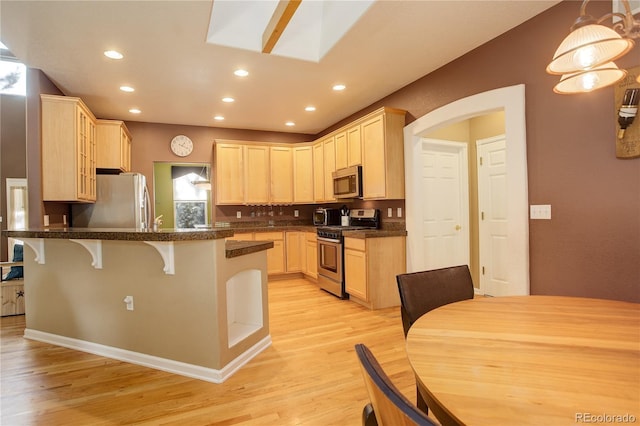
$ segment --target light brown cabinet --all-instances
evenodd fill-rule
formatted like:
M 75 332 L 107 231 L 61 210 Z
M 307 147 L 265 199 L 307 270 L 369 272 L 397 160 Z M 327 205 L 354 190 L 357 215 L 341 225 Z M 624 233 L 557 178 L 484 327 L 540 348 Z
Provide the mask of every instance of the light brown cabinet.
M 216 179 L 215 183 L 216 201 L 217 204 L 244 204 L 244 179 L 243 156 L 243 146 L 234 144 L 215 144 L 215 149 Z
M 317 234 L 314 232 L 305 232 L 305 244 L 306 254 L 305 258 L 306 264 L 306 269 L 305 274 L 313 279 L 317 279 L 318 254 L 317 243 Z
M 324 176 L 324 146 L 322 140 L 313 144 L 313 178 L 314 202 L 320 202 L 324 201 L 324 187 L 325 183 Z
M 293 202 L 293 164 L 292 149 L 287 147 L 270 147 L 270 174 L 271 178 L 270 197 L 270 202 L 276 204 L 289 204 Z
M 42 114 L 41 118 L 42 178 L 43 201 L 90 202 L 94 202 L 96 198 L 96 119 L 80 98 L 48 95 L 41 95 Z
M 356 165 L 360 165 L 362 161 L 361 148 L 361 141 L 360 126 L 358 123 L 335 135 L 336 162 L 335 166 L 337 170 Z
M 371 309 L 377 309 L 395 306 L 400 304 L 396 280 L 396 275 L 406 272 L 405 236 L 387 237 L 360 239 L 345 237 L 344 242 L 344 250 L 345 286 L 346 292 L 350 295 L 350 299 Z
M 268 204 L 270 199 L 270 151 L 268 146 L 256 145 L 247 145 L 243 147 L 244 153 L 244 168 L 243 173 L 245 186 L 243 202 L 247 204 Z
M 226 240 L 247 241 L 273 241 L 274 247 L 267 250 L 267 271 L 268 275 L 281 274 L 285 272 L 285 245 L 284 232 L 278 231 L 280 232 L 258 232 L 252 233 L 250 232 L 236 233 L 231 237 L 226 238 Z
M 286 231 L 285 236 L 286 242 L 285 246 L 286 258 L 286 272 L 302 272 L 306 264 L 306 253 L 304 249 L 305 237 L 305 233 L 297 231 Z
M 269 275 L 276 274 L 280 274 L 285 272 L 285 249 L 284 232 L 256 232 L 254 235 L 254 241 L 273 241 L 275 247 L 267 250 L 267 272 Z
M 0 316 L 20 315 L 25 313 L 24 281 L 20 279 L 16 280 L 2 281 L 0 287 Z
M 309 145 L 307 146 L 297 147 L 293 148 L 293 203 L 314 203 L 314 184 L 313 151 L 313 147 Z
M 405 111 L 384 109 L 362 122 L 360 126 L 362 146 L 363 192 L 363 199 L 404 199 L 404 167 L 403 130 L 405 119 Z
M 324 201 L 335 201 L 333 190 L 333 179 L 332 175 L 336 168 L 335 138 L 332 136 L 323 140 L 324 183 Z
M 128 129 L 123 121 L 96 119 L 96 168 L 101 169 L 118 170 L 123 172 L 127 172 L 131 171 L 131 145 L 132 139 Z

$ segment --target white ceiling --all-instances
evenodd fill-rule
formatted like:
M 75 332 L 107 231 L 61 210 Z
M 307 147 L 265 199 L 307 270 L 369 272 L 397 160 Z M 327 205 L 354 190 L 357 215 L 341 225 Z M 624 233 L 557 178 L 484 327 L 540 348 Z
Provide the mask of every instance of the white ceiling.
M 372 4 L 346 33 L 319 61 L 295 59 L 277 54 L 271 55 L 249 50 L 207 43 L 207 39 L 215 30 L 217 4 L 206 1 L 21 1 L 1 0 L 0 5 L 0 40 L 27 66 L 40 69 L 67 95 L 81 97 L 97 117 L 135 121 L 315 134 L 503 33 L 556 4 L 559 0 L 462 1 L 400 0 L 378 0 Z M 240 10 L 259 7 L 264 1 L 234 0 L 214 0 L 243 6 Z M 110 49 L 121 51 L 126 57 L 120 61 L 108 60 L 101 52 Z M 299 35 L 287 38 L 287 27 L 281 40 L 282 45 L 305 39 Z M 232 74 L 237 67 L 247 69 L 251 75 L 241 79 Z M 337 94 L 330 89 L 336 83 L 346 84 L 346 90 Z M 122 85 L 134 86 L 135 92 L 126 94 L 118 89 Z M 135 117 L 127 111 L 134 106 L 143 112 Z M 226 95 L 237 100 L 230 105 L 221 101 Z M 316 112 L 304 112 L 306 105 L 316 105 Z M 212 118 L 218 113 L 226 119 L 219 123 Z M 288 120 L 296 122 L 294 127 L 284 126 Z

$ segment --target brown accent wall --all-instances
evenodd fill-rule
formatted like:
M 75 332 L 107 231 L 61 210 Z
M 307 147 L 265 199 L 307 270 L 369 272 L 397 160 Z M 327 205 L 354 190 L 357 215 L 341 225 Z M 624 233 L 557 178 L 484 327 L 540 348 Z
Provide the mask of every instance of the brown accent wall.
M 25 143 L 26 139 L 25 112 L 25 97 L 14 95 L 0 95 L 0 198 L 0 215 L 3 219 L 0 229 L 7 229 L 6 178 L 26 178 L 26 156 Z M 0 261 L 7 261 L 10 257 L 7 250 L 7 237 L 3 234 L 0 238 Z
M 407 123 L 453 101 L 493 89 L 519 84 L 526 85 L 526 109 L 529 204 L 552 204 L 552 220 L 530 220 L 530 288 L 532 294 L 563 295 L 613 299 L 640 302 L 640 159 L 619 160 L 615 156 L 615 134 L 616 130 L 614 92 L 612 87 L 581 95 L 557 95 L 552 90 L 559 78 L 546 74 L 545 68 L 579 14 L 580 1 L 564 1 L 521 25 L 383 99 L 326 130 L 323 134 L 383 105 L 408 110 Z M 621 69 L 640 65 L 640 48 L 636 45 L 633 50 L 616 63 Z M 611 11 L 611 1 L 591 1 L 587 11 L 595 17 Z

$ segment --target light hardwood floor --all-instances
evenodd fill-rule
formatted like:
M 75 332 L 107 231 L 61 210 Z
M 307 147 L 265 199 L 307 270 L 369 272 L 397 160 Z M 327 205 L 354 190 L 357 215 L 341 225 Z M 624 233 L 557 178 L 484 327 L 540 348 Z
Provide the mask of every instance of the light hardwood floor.
M 302 279 L 269 282 L 269 299 L 272 345 L 237 372 L 223 384 L 214 384 L 47 344 L 23 339 L 24 316 L 1 318 L 1 379 L 0 422 L 3 426 L 26 425 L 112 425 L 116 424 L 165 425 L 360 425 L 362 409 L 368 398 L 354 350 L 355 343 L 366 343 L 398 387 L 411 401 L 415 400 L 415 381 L 406 354 L 399 308 L 370 311 L 353 302 L 339 300 Z

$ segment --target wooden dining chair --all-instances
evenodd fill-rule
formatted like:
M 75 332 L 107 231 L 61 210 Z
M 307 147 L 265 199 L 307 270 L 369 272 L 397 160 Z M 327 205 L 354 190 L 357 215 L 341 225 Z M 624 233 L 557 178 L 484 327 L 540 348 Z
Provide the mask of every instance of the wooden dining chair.
M 474 298 L 474 288 L 470 272 L 467 265 L 456 266 L 432 270 L 401 274 L 396 277 L 399 291 L 401 307 L 401 316 L 405 338 L 411 326 L 419 317 L 432 310 L 441 306 L 463 300 Z M 417 388 L 416 396 L 418 408 L 427 413 L 428 407 Z
M 373 410 L 374 419 L 363 415 L 363 424 L 376 424 L 380 426 L 433 426 L 437 425 L 430 418 L 407 399 L 390 380 L 370 350 L 363 344 L 356 344 L 355 349 L 358 357 Z M 367 414 L 366 406 L 363 414 Z

